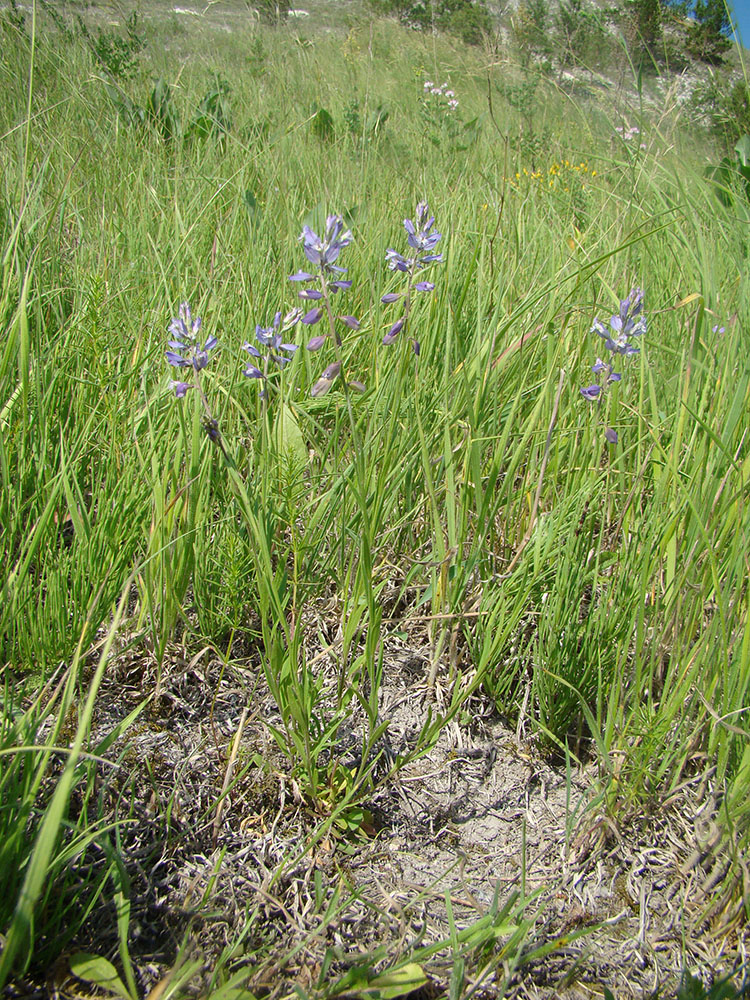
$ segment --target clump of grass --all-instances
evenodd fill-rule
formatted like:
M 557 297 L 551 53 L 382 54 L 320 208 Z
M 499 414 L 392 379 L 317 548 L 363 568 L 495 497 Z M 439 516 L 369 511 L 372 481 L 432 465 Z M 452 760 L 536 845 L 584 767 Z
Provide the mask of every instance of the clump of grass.
M 321 824 L 311 839 L 367 832 L 367 798 L 407 757 L 376 771 L 388 723 L 381 715 L 387 579 L 401 620 L 427 614 L 429 654 L 424 680 L 435 713 L 419 734 L 412 755 L 423 753 L 480 687 L 516 721 L 523 713 L 547 751 L 597 761 L 603 812 L 614 823 L 675 796 L 688 775 L 707 767 L 723 793 L 722 835 L 731 849 L 719 896 L 723 911 L 736 921 L 743 912 L 741 859 L 748 842 L 746 714 L 750 676 L 746 565 L 749 375 L 743 359 L 747 304 L 743 228 L 689 164 L 701 151 L 658 155 L 659 122 L 637 153 L 608 126 L 572 142 L 570 120 L 544 113 L 557 147 L 545 165 L 510 164 L 476 59 L 378 22 L 358 59 L 336 59 L 342 41 L 261 29 L 266 72 L 245 75 L 236 39 L 231 93 L 221 87 L 224 128 L 198 142 L 170 140 L 117 112 L 103 84 L 89 80 L 86 47 L 3 27 L 12 56 L 3 71 L 0 314 L 6 334 L 0 356 L 0 515 L 6 571 L 0 615 L 5 684 L 0 795 L 6 904 L 0 980 L 25 967 L 66 921 L 65 872 L 89 845 L 107 843 L 101 815 L 88 805 L 97 763 L 132 719 L 96 745 L 87 745 L 104 654 L 83 697 L 87 658 L 106 637 L 107 654 L 124 619 L 133 645 L 161 667 L 178 636 L 190 654 L 210 646 L 228 662 L 239 639 L 254 651 L 280 716 L 265 728 L 285 756 L 289 779 Z M 605 426 L 580 392 L 591 368 L 592 325 L 622 314 L 621 299 L 643 287 L 650 325 L 621 385 L 609 372 Z M 456 963 L 480 955 L 505 929 L 515 958 L 532 929 L 522 897 L 450 937 Z M 436 78 L 465 73 L 460 102 L 468 129 L 431 122 L 444 144 L 423 142 L 425 72 Z M 152 65 L 189 107 L 199 107 L 205 70 L 158 51 Z M 175 334 L 171 362 L 189 374 L 172 380 L 163 361 L 166 324 L 186 299 L 207 325 L 194 344 Z M 357 712 L 366 720 L 356 766 L 345 765 L 335 752 L 339 729 Z M 80 899 L 78 919 L 122 872 L 112 845 L 108 863 Z M 386 114 L 352 156 L 347 113 L 354 92 L 362 122 Z M 416 949 L 392 974 L 415 989 L 434 950 Z M 308 301 L 304 325 L 327 324 L 304 344 L 289 315 L 301 285 Z M 310 607 L 325 596 L 334 608 L 327 640 L 307 625 Z M 146 82 L 136 76 L 119 84 L 134 108 L 147 100 Z M 312 272 L 293 285 L 300 229 Z M 383 67 L 396 53 L 414 78 L 389 78 Z M 71 747 L 60 734 L 78 705 Z M 417 282 L 419 265 L 440 262 L 440 270 Z M 377 986 L 386 950 L 367 967 Z M 309 126 L 329 107 L 326 135 Z M 71 790 L 88 789 L 68 818 Z M 50 763 L 59 752 L 67 762 L 52 780 Z M 29 87 L 21 87 L 11 67 L 25 66 Z M 347 279 L 333 271 L 345 246 Z M 334 665 L 328 676 L 315 667 L 322 654 Z M 438 246 L 424 197 L 441 227 Z M 347 307 L 334 309 L 334 282 Z M 66 682 L 52 689 L 61 662 Z

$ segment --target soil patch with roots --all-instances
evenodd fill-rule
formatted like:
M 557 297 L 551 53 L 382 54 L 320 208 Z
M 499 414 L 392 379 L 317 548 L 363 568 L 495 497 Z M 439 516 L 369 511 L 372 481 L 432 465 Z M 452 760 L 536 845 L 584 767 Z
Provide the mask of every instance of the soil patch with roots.
M 749 935 L 737 897 L 717 901 L 711 891 L 726 873 L 731 850 L 715 821 L 720 808 L 709 775 L 696 775 L 650 814 L 618 826 L 608 818 L 597 790 L 595 767 L 551 764 L 522 730 L 510 728 L 481 697 L 475 697 L 443 727 L 432 746 L 393 772 L 394 756 L 408 753 L 429 714 L 440 711 L 441 687 L 429 692 L 419 654 L 387 657 L 380 699 L 381 720 L 389 722 L 357 835 L 346 835 L 305 797 L 266 726 L 280 721 L 257 664 L 223 666 L 208 648 L 192 658 L 175 656 L 163 667 L 159 692 L 119 745 L 119 767 L 100 769 L 96 791 L 107 821 L 120 821 L 120 847 L 131 884 L 129 946 L 145 995 L 172 967 L 179 952 L 203 959 L 195 993 L 203 996 L 219 957 L 248 972 L 247 987 L 257 996 L 311 995 L 361 996 L 346 986 L 353 968 L 369 967 L 371 976 L 412 954 L 427 978 L 412 999 L 445 996 L 460 953 L 463 964 L 463 996 L 488 997 L 600 997 L 607 986 L 617 998 L 673 995 L 683 969 L 709 982 L 743 965 Z M 96 735 L 105 734 L 154 688 L 156 677 L 141 655 L 131 652 L 117 658 L 100 693 Z M 111 903 L 100 905 L 77 947 L 116 958 L 116 927 Z M 356 712 L 335 737 L 342 766 L 355 767 L 361 739 Z M 62 970 L 55 987 L 59 996 L 75 995 L 80 986 Z M 45 995 L 46 987 L 17 983 L 15 994 Z

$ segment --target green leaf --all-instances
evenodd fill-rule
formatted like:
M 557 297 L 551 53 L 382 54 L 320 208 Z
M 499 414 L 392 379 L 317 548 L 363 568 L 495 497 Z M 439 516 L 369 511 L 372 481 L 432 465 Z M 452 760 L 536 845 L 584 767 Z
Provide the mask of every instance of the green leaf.
M 128 991 L 119 977 L 115 968 L 109 961 L 101 956 L 79 952 L 70 957 L 70 970 L 76 977 L 86 982 L 93 984 L 127 1000 L 132 1000 Z
M 321 141 L 331 141 L 334 137 L 335 132 L 333 116 L 326 109 L 321 107 L 317 111 L 312 120 L 311 127 L 314 135 Z
M 706 168 L 704 175 L 708 181 L 715 185 L 715 194 L 720 201 L 726 206 L 730 206 L 733 202 L 732 191 L 732 179 L 733 173 L 736 177 L 736 170 L 733 163 L 728 157 L 724 157 L 717 165 Z
M 244 200 L 245 206 L 250 215 L 253 216 L 257 210 L 257 201 L 253 192 L 251 189 L 247 189 L 244 193 Z
M 279 411 L 276 421 L 276 433 L 280 453 L 290 458 L 294 465 L 305 465 L 308 461 L 308 452 L 304 437 L 294 416 L 289 406 L 285 402 Z
M 393 1000 L 404 996 L 413 991 L 427 984 L 428 978 L 418 964 L 410 963 L 400 968 L 384 973 L 372 979 L 366 988 L 361 991 L 360 995 L 369 1000 Z
M 735 147 L 735 151 L 743 168 L 750 168 L 750 135 L 744 134 L 739 140 Z

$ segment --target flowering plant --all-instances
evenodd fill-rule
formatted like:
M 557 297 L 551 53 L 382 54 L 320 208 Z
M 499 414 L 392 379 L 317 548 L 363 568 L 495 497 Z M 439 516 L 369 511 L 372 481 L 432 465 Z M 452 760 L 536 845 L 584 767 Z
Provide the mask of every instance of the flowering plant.
M 313 397 L 325 395 L 342 372 L 343 361 L 341 357 L 342 338 L 336 327 L 336 318 L 351 330 L 358 330 L 360 325 L 357 318 L 347 314 L 334 317 L 330 296 L 351 287 L 353 281 L 337 277 L 346 273 L 346 269 L 336 263 L 342 250 L 353 241 L 351 230 L 344 230 L 343 218 L 335 214 L 327 216 L 325 229 L 322 238 L 305 224 L 299 238 L 307 260 L 315 267 L 313 272 L 299 271 L 289 277 L 290 281 L 303 283 L 305 287 L 298 293 L 302 300 L 322 303 L 314 306 L 300 318 L 300 323 L 311 326 L 316 325 L 325 315 L 328 320 L 328 330 L 323 334 L 311 338 L 307 345 L 308 350 L 316 351 L 322 348 L 328 336 L 333 339 L 337 356 L 336 361 L 328 365 L 311 390 Z M 359 391 L 364 391 L 364 386 L 359 381 L 352 381 L 344 384 Z
M 639 348 L 632 343 L 632 339 L 646 334 L 647 321 L 643 311 L 644 291 L 639 288 L 633 288 L 628 296 L 620 302 L 619 312 L 611 317 L 608 329 L 597 316 L 590 330 L 604 339 L 604 346 L 613 355 L 629 356 L 639 353 Z M 614 371 L 614 366 L 598 357 L 592 368 L 593 373 L 606 376 L 600 380 L 602 384 L 596 383 L 581 388 L 580 391 L 584 398 L 590 401 L 601 401 L 609 386 L 622 380 L 622 374 Z M 613 444 L 618 442 L 617 432 L 613 428 L 605 427 L 605 439 Z
M 301 310 L 297 309 L 288 313 L 284 318 L 282 324 L 282 315 L 280 311 L 276 313 L 271 327 L 266 328 L 256 325 L 256 340 L 265 350 L 261 350 L 253 344 L 246 341 L 243 347 L 252 357 L 263 360 L 263 370 L 250 362 L 242 373 L 247 377 L 255 379 L 265 379 L 268 371 L 269 362 L 273 362 L 282 367 L 288 363 L 290 358 L 278 352 L 285 352 L 292 355 L 297 349 L 299 345 L 282 342 L 283 332 L 292 328 L 300 320 Z
M 405 293 L 386 293 L 381 300 L 384 304 L 393 303 L 405 295 L 404 309 L 401 317 L 394 322 L 383 338 L 383 344 L 388 345 L 392 343 L 407 324 L 411 309 L 411 295 L 413 290 L 420 292 L 432 292 L 435 287 L 433 282 L 426 280 L 415 281 L 418 272 L 429 264 L 442 262 L 443 254 L 434 252 L 437 244 L 442 237 L 441 233 L 434 230 L 435 220 L 430 214 L 427 201 L 417 204 L 414 220 L 405 219 L 403 224 L 407 235 L 408 247 L 415 252 L 408 257 L 393 249 L 388 249 L 386 253 L 386 261 L 390 270 L 408 274 L 408 285 Z M 415 354 L 419 354 L 420 346 L 418 340 L 412 339 L 412 346 Z

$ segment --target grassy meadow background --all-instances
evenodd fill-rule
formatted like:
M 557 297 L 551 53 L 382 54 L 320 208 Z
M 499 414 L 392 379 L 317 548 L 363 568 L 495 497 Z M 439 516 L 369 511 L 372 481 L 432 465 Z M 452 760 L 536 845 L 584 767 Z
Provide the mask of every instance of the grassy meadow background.
M 367 805 L 376 782 L 393 780 L 401 759 L 378 771 L 387 721 L 378 711 L 392 637 L 424 654 L 413 696 L 435 704 L 410 753 L 425 753 L 444 724 L 468 725 L 479 695 L 535 739 L 536 752 L 569 769 L 585 763 L 592 777 L 590 821 L 612 831 L 647 821 L 699 775 L 713 791 L 717 874 L 712 918 L 732 933 L 748 921 L 750 623 L 747 614 L 750 367 L 748 356 L 748 210 L 742 189 L 722 200 L 703 174 L 724 153 L 662 78 L 637 79 L 623 52 L 619 82 L 535 74 L 507 44 L 468 47 L 447 37 L 421 34 L 352 4 L 329 5 L 278 26 L 257 23 L 242 4 L 225 3 L 198 17 L 148 7 L 140 25 L 145 44 L 130 75 L 113 80 L 95 60 L 69 5 L 59 13 L 0 10 L 0 536 L 2 543 L 0 774 L 0 983 L 42 980 L 94 921 L 111 922 L 119 987 L 134 999 L 142 988 L 130 962 L 128 813 L 129 740 L 170 714 L 162 696 L 172 665 L 209 649 L 250 706 L 262 687 L 277 705 L 268 732 L 308 813 L 311 845 L 334 830 L 347 851 L 368 837 Z M 310 388 L 335 357 L 332 341 L 269 374 L 266 399 L 242 372 L 256 328 L 298 304 L 288 277 L 306 264 L 297 238 L 305 222 L 319 233 L 329 213 L 342 214 L 355 239 L 339 259 L 354 284 L 334 304 L 361 322 L 342 342 L 346 368 L 367 390 L 311 397 Z M 425 198 L 435 217 L 444 259 L 425 274 L 437 287 L 414 298 L 409 326 L 390 347 L 381 342 L 401 308 L 380 299 L 406 282 L 384 266 L 386 249 L 406 250 L 403 222 Z M 205 435 L 198 392 L 176 400 L 165 356 L 168 324 L 185 300 L 219 344 L 201 378 L 226 451 Z M 644 288 L 648 331 L 600 406 L 581 397 L 603 343 L 590 329 L 636 286 Z M 241 747 L 245 717 L 238 708 L 234 730 L 220 741 L 227 781 L 201 807 L 220 827 L 221 805 L 238 774 L 275 782 Z M 250 997 L 251 955 L 228 948 L 209 958 L 204 996 Z M 345 768 L 335 750 L 341 725 L 358 719 L 359 763 Z M 376 979 L 369 996 L 399 996 L 420 982 L 413 961 L 395 987 Z M 164 995 L 184 993 L 202 961 L 184 956 Z M 449 84 L 460 103 L 454 113 L 424 90 L 424 80 Z M 126 659 L 130 699 L 101 693 Z M 114 967 L 78 960 L 83 979 L 102 984 Z M 117 11 L 80 7 L 93 32 Z M 104 791 L 114 765 L 122 776 L 116 811 Z M 629 143 L 615 129 L 634 125 L 641 133 Z M 308 331 L 298 326 L 286 338 L 303 345 Z

